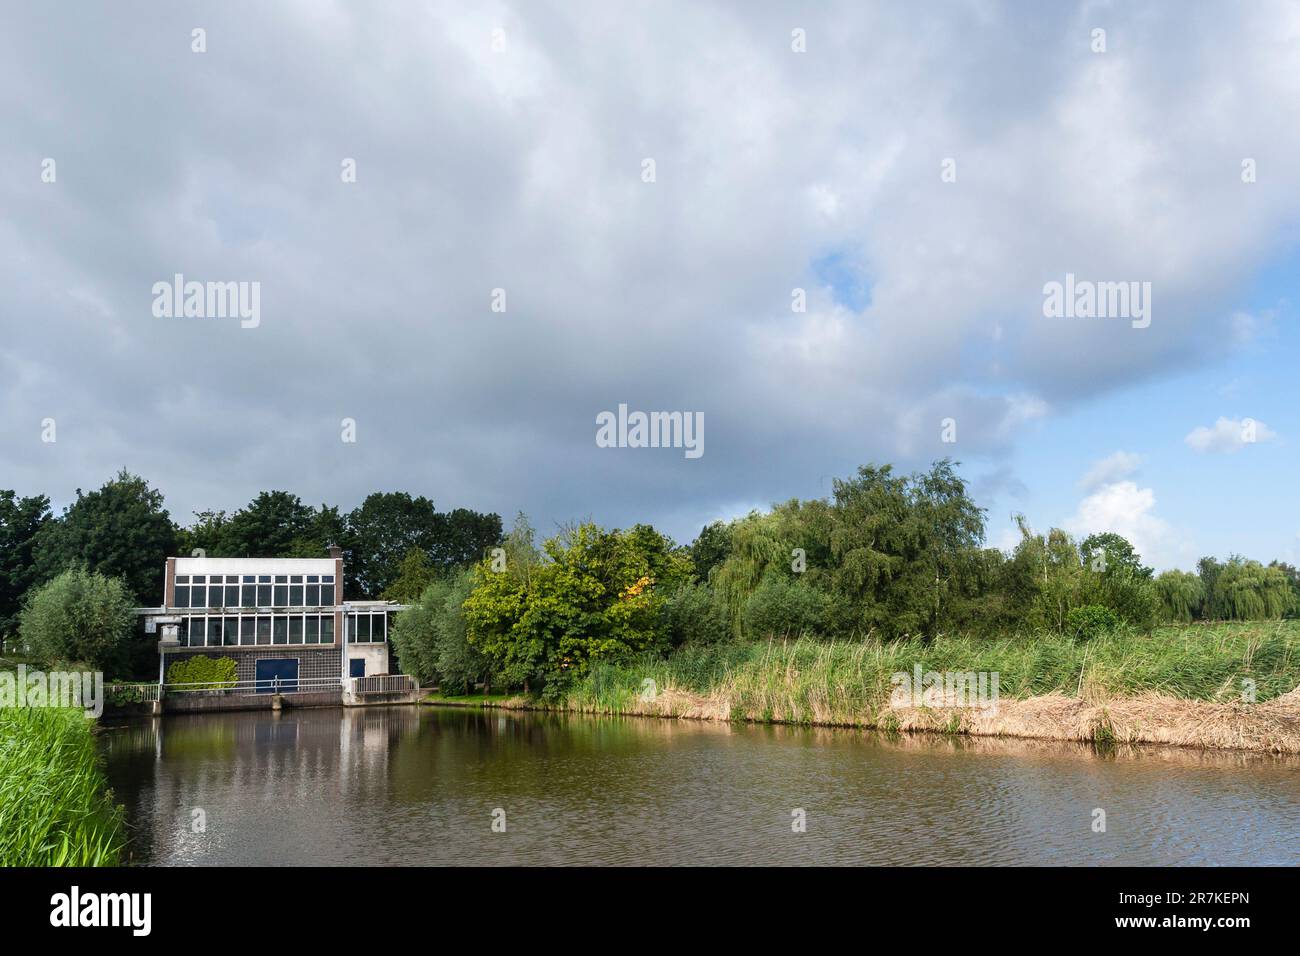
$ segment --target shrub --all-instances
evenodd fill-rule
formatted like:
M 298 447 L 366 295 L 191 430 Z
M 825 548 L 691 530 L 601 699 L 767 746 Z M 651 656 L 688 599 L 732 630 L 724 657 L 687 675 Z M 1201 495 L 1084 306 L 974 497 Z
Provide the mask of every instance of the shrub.
M 212 658 L 201 654 L 175 661 L 167 669 L 167 684 L 188 684 L 199 685 L 189 689 L 217 689 L 233 685 L 237 679 L 237 665 L 233 658 Z
M 709 645 L 718 643 L 728 639 L 729 633 L 725 608 L 706 584 L 686 582 L 673 592 L 665 602 L 661 612 L 662 629 L 668 643 L 675 648 L 687 643 Z
M 801 580 L 792 578 L 780 573 L 768 573 L 745 604 L 745 622 L 748 634 L 754 637 L 783 636 L 799 636 L 803 634 L 819 634 L 824 633 L 828 600 L 826 596 Z
M 1118 627 L 1120 623 L 1120 617 L 1109 608 L 1101 605 L 1086 605 L 1069 610 L 1066 616 L 1066 633 L 1082 640 L 1089 640 Z
M 123 668 L 127 655 L 128 641 L 133 629 L 132 603 L 128 590 L 120 579 L 107 577 L 81 568 L 74 568 L 59 575 L 31 594 L 21 614 L 20 634 L 34 656 L 47 665 L 57 662 L 78 662 L 101 670 L 112 671 Z

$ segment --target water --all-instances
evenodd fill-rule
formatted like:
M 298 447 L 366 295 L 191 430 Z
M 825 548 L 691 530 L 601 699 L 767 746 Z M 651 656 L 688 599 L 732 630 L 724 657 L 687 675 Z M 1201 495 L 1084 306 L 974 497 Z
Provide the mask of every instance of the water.
M 348 865 L 457 864 L 995 864 L 1066 865 L 1300 864 L 1300 759 L 1142 747 L 1101 756 L 1085 746 L 1060 743 L 886 735 L 848 730 L 772 727 L 633 718 L 604 718 L 424 707 L 393 707 L 175 716 L 108 727 L 101 739 L 111 783 L 132 824 L 132 860 L 150 864 Z M 1095 809 L 1105 810 L 1105 833 L 1093 832 Z M 791 829 L 798 808 L 805 812 L 806 833 Z M 496 810 L 504 811 L 505 833 L 492 830 Z

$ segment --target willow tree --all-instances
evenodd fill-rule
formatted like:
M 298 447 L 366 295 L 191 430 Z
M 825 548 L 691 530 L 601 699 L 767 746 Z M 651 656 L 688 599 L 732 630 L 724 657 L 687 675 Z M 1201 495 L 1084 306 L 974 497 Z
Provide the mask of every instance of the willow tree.
M 1233 556 L 1220 570 L 1216 578 L 1211 603 L 1215 617 L 1228 620 L 1250 620 L 1279 619 L 1292 608 L 1293 597 L 1290 581 L 1282 570 L 1276 567 L 1265 567 L 1260 562 Z
M 1199 612 L 1204 598 L 1204 591 L 1201 579 L 1196 573 L 1177 570 L 1168 570 L 1155 577 L 1155 586 L 1159 601 L 1159 612 L 1162 621 L 1175 623 L 1190 623 Z

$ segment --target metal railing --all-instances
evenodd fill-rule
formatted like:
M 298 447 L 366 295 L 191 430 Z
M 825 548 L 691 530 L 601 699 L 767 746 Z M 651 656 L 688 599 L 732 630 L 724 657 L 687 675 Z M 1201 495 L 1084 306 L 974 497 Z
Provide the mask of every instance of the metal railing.
M 340 690 L 342 686 L 340 678 L 302 678 L 284 679 L 277 677 L 268 679 L 239 681 L 219 683 L 165 683 L 164 692 L 169 695 L 174 693 L 220 695 L 295 693 Z
M 106 693 L 112 695 L 139 694 L 140 702 L 150 702 L 157 701 L 160 696 L 160 686 L 156 683 L 109 683 L 105 689 Z
M 409 675 L 402 675 L 379 675 L 351 678 L 352 684 L 352 692 L 354 696 L 378 694 L 388 694 L 411 693 L 418 689 L 414 678 Z

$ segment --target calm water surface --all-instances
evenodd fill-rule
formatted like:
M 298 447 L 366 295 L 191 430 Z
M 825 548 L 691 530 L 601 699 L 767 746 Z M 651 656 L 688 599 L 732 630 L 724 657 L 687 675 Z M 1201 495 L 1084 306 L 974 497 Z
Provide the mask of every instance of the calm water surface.
M 153 864 L 352 865 L 451 864 L 1008 864 L 1053 865 L 1300 864 L 1300 761 L 1291 758 L 1150 748 L 1099 756 L 1087 747 L 1067 744 L 913 736 L 891 737 L 866 732 L 418 707 L 175 716 L 109 727 L 101 738 L 111 783 L 132 824 L 134 861 Z M 793 809 L 806 811 L 807 832 L 792 832 Z M 1106 833 L 1093 833 L 1093 809 L 1105 810 Z M 493 811 L 504 810 L 506 833 L 492 832 Z M 193 833 L 194 810 L 203 810 L 206 827 Z

